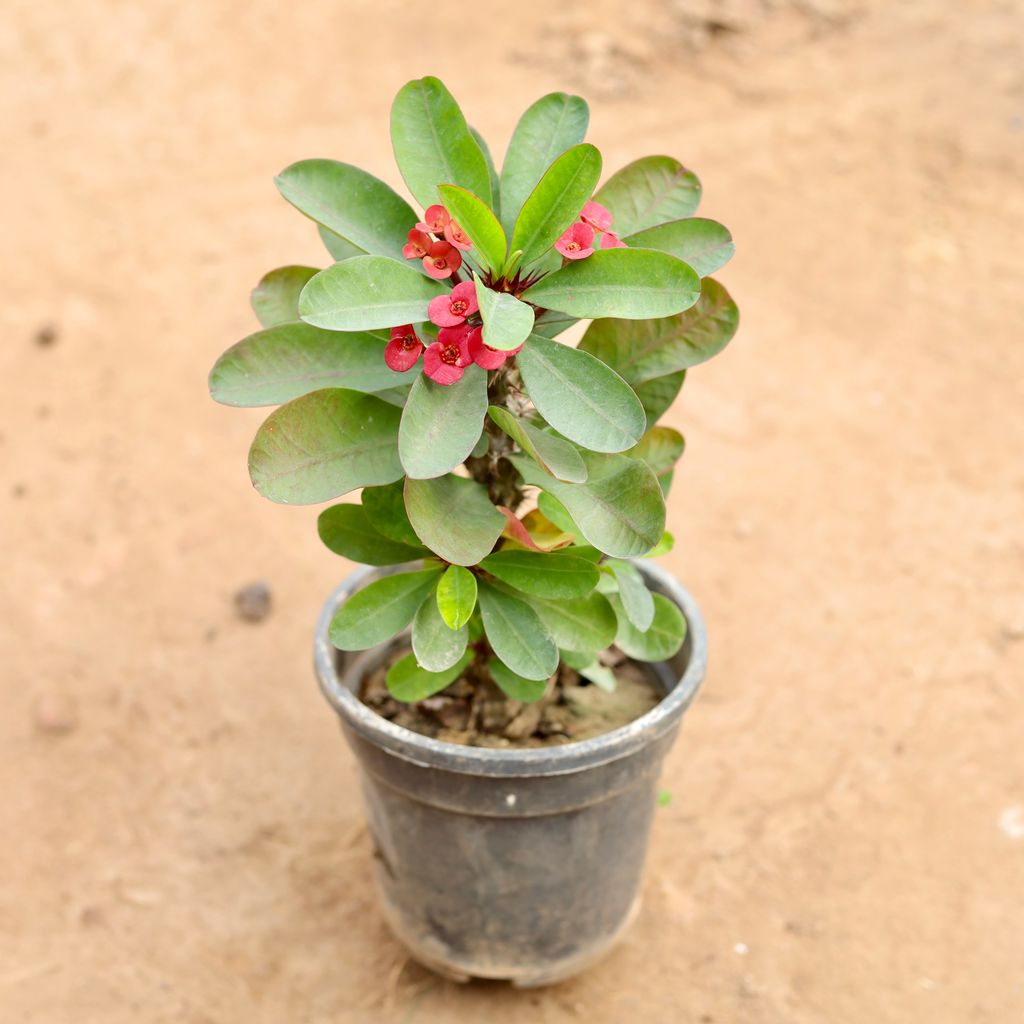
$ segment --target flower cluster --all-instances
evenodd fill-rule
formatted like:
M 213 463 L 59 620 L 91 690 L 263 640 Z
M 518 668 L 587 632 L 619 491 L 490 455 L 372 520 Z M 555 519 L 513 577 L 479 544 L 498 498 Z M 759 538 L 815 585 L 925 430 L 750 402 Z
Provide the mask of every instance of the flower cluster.
M 469 250 L 472 243 L 442 205 L 434 205 L 426 210 L 423 221 L 418 222 L 408 233 L 407 242 L 403 248 L 403 255 L 408 259 L 421 259 L 426 273 L 431 277 L 439 280 L 448 278 L 457 273 L 462 263 L 461 251 Z
M 574 260 L 586 258 L 595 251 L 595 247 L 603 249 L 626 247 L 619 237 L 610 230 L 612 223 L 612 215 L 608 209 L 592 200 L 585 204 L 578 220 L 571 225 L 555 244 L 555 248 L 565 259 Z

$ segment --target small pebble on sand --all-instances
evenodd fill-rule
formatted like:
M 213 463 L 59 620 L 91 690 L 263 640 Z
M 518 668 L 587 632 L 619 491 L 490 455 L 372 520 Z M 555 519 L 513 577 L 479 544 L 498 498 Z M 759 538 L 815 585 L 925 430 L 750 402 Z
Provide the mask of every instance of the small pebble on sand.
M 234 597 L 234 602 L 237 614 L 245 621 L 254 622 L 260 622 L 269 615 L 272 604 L 271 590 L 266 582 L 256 581 L 239 588 Z

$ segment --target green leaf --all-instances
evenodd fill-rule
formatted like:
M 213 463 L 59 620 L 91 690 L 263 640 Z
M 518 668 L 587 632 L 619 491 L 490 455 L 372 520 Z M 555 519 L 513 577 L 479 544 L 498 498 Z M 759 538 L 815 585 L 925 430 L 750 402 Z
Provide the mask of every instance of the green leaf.
M 700 299 L 692 308 L 678 315 L 645 322 L 633 323 L 616 320 L 598 320 L 592 323 L 578 346 L 613 367 L 626 379 L 636 384 L 671 374 L 703 362 L 721 351 L 737 331 L 739 319 L 738 309 L 724 287 L 713 279 L 706 277 L 702 283 Z
M 480 567 L 513 588 L 529 595 L 554 600 L 565 600 L 586 596 L 597 586 L 599 572 L 593 563 L 566 550 L 560 550 L 546 553 L 512 548 L 506 548 L 489 555 L 480 562 Z
M 491 503 L 485 488 L 474 481 L 449 474 L 438 478 L 426 479 L 407 478 L 405 485 L 405 502 L 410 521 L 417 535 L 426 546 L 446 561 L 462 566 L 475 565 L 490 552 L 504 528 L 506 518 Z
M 640 459 L 648 464 L 657 475 L 662 475 L 670 471 L 681 456 L 685 448 L 685 440 L 679 431 L 666 426 L 656 426 L 647 431 L 636 446 L 625 454 Z
M 358 167 L 329 159 L 310 159 L 291 164 L 275 178 L 277 187 L 286 200 L 311 219 L 367 253 L 403 259 L 402 252 L 408 232 L 419 219 L 408 203 L 386 184 Z
M 473 244 L 473 254 L 478 255 L 482 263 L 497 274 L 501 272 L 505 262 L 507 243 L 504 231 L 489 207 L 476 196 L 464 189 L 451 185 L 442 184 L 437 188 L 443 204 L 451 216 L 459 225 Z
M 593 451 L 616 452 L 630 448 L 638 442 L 646 427 L 646 418 L 640 402 L 624 380 L 594 356 L 538 335 L 531 335 L 517 359 L 526 390 L 537 409 L 552 426 L 571 440 Z
M 573 261 L 561 269 L 543 278 L 523 293 L 523 299 L 539 306 L 555 309 L 581 318 L 608 317 L 643 320 L 675 314 L 692 306 L 700 295 L 701 286 L 699 277 L 689 266 L 673 256 L 653 250 L 617 248 L 597 251 L 585 259 Z
M 432 589 L 441 573 L 441 568 L 437 566 L 418 571 L 393 574 L 371 583 L 348 598 L 331 619 L 329 634 L 332 644 L 340 649 L 349 651 L 364 650 L 390 639 L 408 626 L 425 597 Z
M 579 321 L 577 317 L 572 317 L 555 310 L 546 310 L 535 318 L 534 332 L 548 338 L 553 338 Z
M 521 454 L 509 457 L 527 483 L 549 492 L 562 503 L 588 542 L 606 554 L 617 557 L 629 557 L 641 555 L 657 544 L 664 530 L 665 520 L 664 498 L 656 477 L 646 463 L 620 455 L 601 455 L 582 453 L 588 468 L 588 480 L 581 484 L 565 483 L 547 475 Z
M 504 693 L 512 700 L 524 703 L 532 703 L 544 696 L 548 683 L 548 679 L 537 680 L 524 678 L 513 671 L 497 658 L 493 658 L 488 661 L 488 669 L 493 680 Z
M 403 471 L 397 452 L 399 409 L 375 397 L 340 388 L 328 388 L 297 398 L 272 413 L 258 431 L 249 453 L 249 471 L 254 487 L 264 496 L 278 503 L 310 504 L 330 500 L 358 487 L 391 482 L 401 477 Z
M 419 547 L 420 541 L 409 520 L 405 507 L 404 480 L 400 479 L 388 485 L 363 488 L 361 502 L 373 527 L 385 537 L 403 544 Z
M 557 669 L 559 658 L 556 645 L 535 611 L 529 605 L 485 582 L 480 582 L 479 601 L 484 629 L 488 640 L 496 656 L 516 674 L 531 680 L 547 680 Z
M 465 654 L 468 640 L 468 631 L 465 626 L 454 630 L 450 628 L 440 614 L 434 594 L 430 594 L 424 600 L 413 620 L 412 631 L 412 647 L 417 661 L 421 668 L 433 673 L 441 672 L 455 665 Z
M 672 374 L 637 383 L 621 372 L 617 367 L 613 367 L 630 383 L 646 412 L 648 423 L 654 423 L 672 404 L 679 393 L 685 380 L 686 370 L 681 370 Z
M 631 563 L 618 560 L 609 560 L 606 565 L 613 575 L 618 585 L 620 603 L 629 622 L 640 632 L 644 632 L 650 628 L 653 621 L 655 610 L 653 596 L 648 589 L 640 571 Z
M 549 601 L 535 598 L 530 602 L 559 648 L 569 651 L 599 652 L 614 643 L 617 627 L 616 616 L 607 598 L 596 592 L 586 597 L 568 601 Z
M 453 666 L 441 672 L 430 672 L 418 667 L 414 653 L 407 655 L 397 661 L 389 668 L 386 678 L 386 684 L 391 694 L 399 701 L 410 703 L 422 700 L 446 688 L 458 679 L 473 660 L 473 652 L 467 651 Z
M 356 331 L 397 326 L 425 321 L 430 299 L 449 291 L 443 284 L 425 277 L 412 267 L 383 256 L 366 255 L 352 257 L 323 270 L 308 282 L 300 296 L 299 311 L 303 320 L 316 326 L 335 331 Z
M 335 261 L 340 261 L 356 255 L 366 255 L 365 251 L 322 225 L 318 225 L 318 233 L 327 250 Z
M 472 452 L 479 438 L 487 408 L 487 375 L 479 366 L 468 366 L 462 379 L 451 385 L 440 385 L 421 373 L 415 380 L 402 414 L 398 443 L 401 462 L 408 476 L 422 479 L 442 476 L 463 462 Z
M 617 685 L 617 680 L 613 670 L 595 661 L 577 670 L 579 674 L 606 692 L 611 693 L 615 692 Z
M 673 656 L 681 647 L 686 635 L 686 621 L 677 605 L 662 595 L 653 594 L 654 614 L 652 623 L 648 630 L 640 631 L 630 621 L 618 596 L 610 599 L 618 620 L 618 626 L 615 643 L 627 656 L 645 661 L 661 661 Z
M 538 496 L 538 509 L 548 520 L 564 533 L 580 536 L 580 529 L 575 523 L 562 503 L 547 491 L 541 491 Z
M 279 324 L 298 320 L 298 298 L 302 289 L 309 279 L 318 273 L 318 268 L 291 265 L 272 270 L 263 276 L 251 295 L 251 305 L 260 323 L 266 328 Z
M 469 131 L 483 153 L 488 172 L 491 189 L 491 208 L 495 213 L 499 213 L 501 208 L 499 179 L 489 147 L 481 134 L 470 125 Z
M 523 205 L 553 161 L 567 150 L 583 141 L 589 123 L 589 110 L 583 98 L 559 92 L 546 95 L 530 106 L 520 118 L 506 152 L 501 174 L 502 222 L 506 232 L 511 231 Z
M 255 406 L 276 405 L 323 388 L 340 387 L 362 392 L 375 392 L 406 384 L 404 376 L 389 369 L 383 359 L 385 341 L 381 336 L 368 333 L 342 333 L 323 330 L 299 321 L 274 326 L 250 335 L 227 350 L 214 365 L 209 380 L 211 394 L 216 401 L 233 406 Z
M 326 509 L 319 515 L 317 523 L 320 538 L 331 551 L 348 559 L 365 564 L 379 566 L 398 564 L 427 557 L 431 554 L 419 544 L 411 545 L 391 540 L 375 530 L 364 506 L 352 504 L 339 504 Z
M 467 624 L 476 606 L 477 598 L 477 586 L 476 577 L 467 569 L 458 565 L 449 565 L 439 582 L 436 594 L 436 602 L 441 616 L 449 628 L 453 630 L 459 629 Z
M 661 250 L 677 257 L 692 267 L 703 278 L 721 268 L 730 260 L 735 250 L 730 232 L 722 224 L 709 219 L 692 217 L 674 221 L 644 230 L 622 240 L 630 247 Z
M 679 161 L 667 156 L 648 156 L 633 162 L 614 174 L 598 191 L 594 199 L 609 209 L 613 216 L 613 228 L 620 237 L 626 237 L 650 227 L 689 216 L 696 211 L 701 195 L 701 187 L 696 175 L 685 169 Z
M 673 534 L 667 531 L 663 534 L 658 544 L 643 556 L 645 558 L 651 558 L 658 557 L 669 552 L 674 548 L 675 542 Z
M 482 340 L 489 347 L 503 351 L 509 351 L 518 347 L 529 337 L 534 321 L 534 309 L 509 294 L 488 289 L 475 274 L 476 292 L 483 324 Z
M 437 186 L 442 183 L 461 186 L 490 204 L 492 198 L 489 173 L 485 156 L 470 131 L 458 104 L 441 81 L 433 76 L 408 82 L 397 94 L 391 110 L 391 138 L 396 162 L 411 193 L 425 209 L 436 202 Z
M 539 429 L 524 420 L 519 419 L 503 408 L 490 406 L 487 413 L 494 423 L 513 440 L 544 469 L 561 480 L 579 483 L 586 480 L 586 467 L 577 449 L 573 445 L 559 437 Z
M 552 163 L 523 205 L 516 220 L 510 243 L 510 251 L 523 250 L 523 267 L 546 253 L 578 216 L 583 206 L 589 199 L 600 176 L 601 156 L 596 148 L 588 144 L 580 144 L 566 151 Z

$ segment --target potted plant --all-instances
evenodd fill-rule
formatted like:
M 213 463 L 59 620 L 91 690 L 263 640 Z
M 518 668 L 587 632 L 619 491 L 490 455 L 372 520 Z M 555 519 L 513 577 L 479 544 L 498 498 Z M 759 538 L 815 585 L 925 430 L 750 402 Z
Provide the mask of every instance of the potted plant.
M 589 110 L 581 98 L 556 92 L 535 102 L 519 121 L 498 174 L 485 144 L 439 79 L 427 77 L 404 85 L 392 106 L 394 156 L 418 210 L 380 180 L 349 164 L 319 158 L 292 164 L 276 180 L 283 197 L 314 222 L 334 262 L 325 269 L 290 265 L 267 273 L 251 297 L 263 328 L 226 351 L 210 374 L 213 398 L 235 406 L 280 405 L 258 430 L 248 461 L 257 491 L 276 502 L 313 505 L 362 489 L 360 497 L 322 510 L 318 532 L 330 550 L 369 567 L 342 584 L 325 606 L 314 641 L 318 677 L 359 759 L 384 913 L 414 957 L 454 977 L 482 976 L 536 985 L 575 972 L 603 952 L 626 925 L 636 901 L 660 763 L 703 676 L 707 647 L 698 608 L 678 583 L 648 560 L 673 546 L 665 527 L 665 501 L 684 442 L 677 430 L 656 423 L 681 389 L 686 370 L 719 352 L 737 330 L 738 310 L 724 288 L 709 277 L 734 251 L 728 230 L 694 215 L 702 189 L 696 176 L 669 156 L 639 158 L 600 184 L 602 157 L 584 138 Z M 579 320 L 592 320 L 576 347 L 555 339 Z

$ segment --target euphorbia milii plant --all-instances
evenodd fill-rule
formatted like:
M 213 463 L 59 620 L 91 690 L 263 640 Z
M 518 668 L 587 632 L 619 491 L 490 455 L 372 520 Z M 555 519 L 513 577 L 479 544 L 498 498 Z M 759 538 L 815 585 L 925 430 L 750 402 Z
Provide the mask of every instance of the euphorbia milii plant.
M 315 223 L 333 262 L 324 269 L 293 265 L 273 270 L 258 283 L 251 300 L 263 328 L 229 349 L 211 371 L 211 392 L 218 401 L 237 406 L 280 405 L 258 430 L 248 460 L 257 491 L 276 502 L 314 505 L 359 491 L 357 498 L 329 506 L 319 515 L 319 535 L 332 551 L 356 562 L 400 568 L 357 591 L 336 613 L 330 637 L 341 650 L 365 650 L 411 630 L 411 652 L 391 666 L 387 683 L 398 700 L 422 700 L 460 678 L 490 680 L 516 702 L 540 699 L 562 661 L 601 688 L 613 686 L 609 649 L 647 662 L 671 657 L 683 642 L 685 622 L 675 604 L 649 591 L 632 560 L 666 551 L 665 501 L 684 442 L 677 430 L 656 422 L 676 398 L 688 369 L 719 353 L 737 330 L 738 310 L 723 286 L 710 277 L 734 252 L 729 231 L 714 221 L 694 216 L 702 191 L 697 177 L 671 156 L 642 157 L 601 182 L 602 156 L 584 137 L 590 115 L 582 98 L 555 92 L 533 103 L 518 122 L 499 173 L 484 142 L 439 79 L 409 81 L 396 96 L 390 117 L 394 153 L 413 205 L 378 178 L 348 163 L 316 158 L 289 165 L 276 179 L 284 198 Z M 575 346 L 557 337 L 581 321 Z

